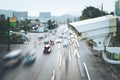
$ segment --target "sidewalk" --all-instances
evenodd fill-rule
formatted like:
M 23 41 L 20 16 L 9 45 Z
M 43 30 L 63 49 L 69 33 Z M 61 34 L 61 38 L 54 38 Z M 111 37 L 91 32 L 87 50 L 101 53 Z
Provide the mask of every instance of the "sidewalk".
M 116 65 L 108 63 L 103 60 L 102 55 L 100 51 L 92 50 L 90 47 L 86 45 L 88 48 L 92 53 L 96 59 L 98 65 L 103 66 L 105 68 L 103 69 L 107 69 L 105 70 L 109 72 L 108 76 L 113 76 L 111 77 L 115 80 L 119 80 L 120 78 L 120 74 L 119 76 L 120 72 L 120 65 Z

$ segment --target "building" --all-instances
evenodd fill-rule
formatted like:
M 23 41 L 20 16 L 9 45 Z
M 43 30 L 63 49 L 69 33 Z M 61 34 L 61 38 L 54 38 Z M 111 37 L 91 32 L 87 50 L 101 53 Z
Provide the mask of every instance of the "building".
M 4 14 L 0 14 L 0 19 L 5 19 L 5 15 Z
M 1 10 L 0 8 L 0 15 L 5 15 L 5 19 L 7 19 L 7 17 L 13 17 L 13 11 L 11 10 Z
M 15 12 L 17 11 L 13 12 L 13 16 L 17 18 L 18 19 L 27 19 L 28 15 L 28 12 Z
M 18 20 L 19 18 L 26 19 L 28 17 L 28 13 L 26 12 L 21 12 L 9 10 L 4 10 L 0 9 L 0 15 L 5 15 L 5 19 L 7 19 L 9 17 L 16 17 Z
M 120 16 L 120 0 L 119 0 L 115 2 L 115 15 Z
M 47 22 L 50 18 L 51 20 L 51 13 L 49 12 L 40 12 L 39 18 L 41 22 Z

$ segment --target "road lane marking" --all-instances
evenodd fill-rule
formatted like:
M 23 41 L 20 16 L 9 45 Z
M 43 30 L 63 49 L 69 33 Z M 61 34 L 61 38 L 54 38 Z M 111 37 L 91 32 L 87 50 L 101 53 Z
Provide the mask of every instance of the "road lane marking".
M 84 66 L 87 74 L 88 80 L 91 80 L 88 70 L 88 69 L 85 62 L 84 61 Z
M 79 70 L 81 74 L 81 77 L 85 77 L 85 75 L 83 67 L 81 62 L 80 59 L 77 59 L 79 67 Z
M 62 55 L 60 53 L 59 58 L 59 67 L 63 66 L 62 65 Z
M 76 48 L 76 53 L 78 58 L 80 58 L 80 56 Z
M 52 75 L 50 80 L 55 80 L 55 73 L 56 75 L 55 71 L 56 72 L 54 68 L 52 74 Z
M 69 49 L 69 61 L 71 61 L 71 54 Z
M 62 47 L 61 46 L 60 42 L 59 44 L 58 42 L 58 48 Z
M 74 56 L 76 56 L 76 49 L 74 49 Z
M 76 39 L 77 46 L 80 47 L 80 46 L 77 40 Z

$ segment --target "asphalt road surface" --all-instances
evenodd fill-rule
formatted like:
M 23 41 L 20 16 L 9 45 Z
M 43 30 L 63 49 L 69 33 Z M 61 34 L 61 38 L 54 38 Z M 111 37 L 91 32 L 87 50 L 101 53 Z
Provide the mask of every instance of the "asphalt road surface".
M 45 38 L 44 38 L 40 40 L 38 38 L 40 34 L 46 34 L 48 39 L 50 40 L 51 39 L 55 41 L 57 39 L 59 34 L 61 34 L 63 30 L 66 27 L 62 26 L 62 28 L 58 28 L 57 33 L 54 35 L 51 34 L 53 33 L 29 33 L 30 37 L 30 42 L 29 42 L 23 45 L 26 45 L 23 51 L 25 51 L 24 52 L 23 56 L 27 51 L 31 50 L 35 50 L 36 51 L 35 56 L 36 56 L 36 60 L 32 65 L 26 66 L 22 63 L 18 66 L 12 69 L 9 69 L 5 74 L 3 78 L 3 80 L 115 80 L 112 75 L 112 73 L 107 70 L 107 69 L 100 65 L 91 52 L 84 43 L 84 42 L 77 40 L 79 39 L 71 38 L 69 41 L 69 46 L 64 48 L 62 42 L 63 44 L 64 39 L 63 38 L 61 43 L 57 43 L 55 42 L 55 45 L 51 46 L 52 50 L 50 54 L 43 54 L 43 48 L 45 44 L 43 44 Z M 65 35 L 66 33 L 68 37 L 69 36 L 66 32 Z

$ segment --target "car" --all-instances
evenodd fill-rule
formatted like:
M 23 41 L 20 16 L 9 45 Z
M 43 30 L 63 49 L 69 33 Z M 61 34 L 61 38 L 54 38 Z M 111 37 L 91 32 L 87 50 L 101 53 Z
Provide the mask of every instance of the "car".
M 62 41 L 62 39 L 61 38 L 57 38 L 56 41 L 56 43 L 61 43 Z
M 6 70 L 11 68 L 15 67 L 20 64 L 23 58 L 23 56 L 21 54 L 22 51 L 20 50 L 16 50 L 12 51 L 4 56 L 3 57 L 1 61 L 0 59 L 0 76 L 4 73 L 5 73 Z
M 35 54 L 28 54 L 24 57 L 23 62 L 25 65 L 26 65 L 34 63 L 36 59 Z
M 63 43 L 63 47 L 68 47 L 69 45 L 69 41 L 66 39 L 64 39 Z
M 37 52 L 33 49 L 32 49 L 28 51 L 27 52 L 24 56 L 23 63 L 23 64 L 28 65 L 26 64 L 30 64 L 34 62 L 35 62 L 36 58 L 35 53 Z
M 15 50 L 13 51 L 12 51 L 4 56 L 3 59 L 3 60 L 7 60 L 14 59 L 20 56 L 21 56 L 22 52 L 22 50 Z
M 39 39 L 43 39 L 43 35 L 41 35 L 37 38 Z
M 49 45 L 45 45 L 43 51 L 44 54 L 50 53 L 51 51 L 51 46 Z
M 44 44 L 49 44 L 49 40 L 47 39 L 45 39 L 44 42 Z

